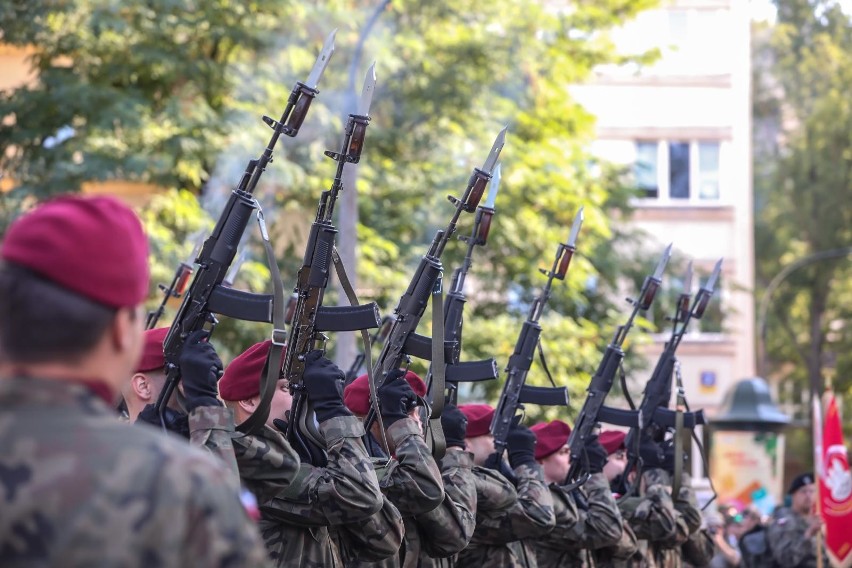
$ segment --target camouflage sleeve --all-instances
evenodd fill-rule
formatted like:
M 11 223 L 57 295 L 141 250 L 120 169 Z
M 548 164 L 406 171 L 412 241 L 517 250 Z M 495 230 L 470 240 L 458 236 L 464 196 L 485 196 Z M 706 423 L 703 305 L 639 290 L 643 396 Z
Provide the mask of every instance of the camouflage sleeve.
M 228 468 L 233 474 L 235 480 L 239 478 L 239 472 L 232 442 L 235 430 L 233 412 L 228 408 L 216 406 L 201 406 L 190 412 L 188 419 L 190 434 L 190 444 L 202 448 L 208 451 Z
M 387 428 L 387 434 L 396 446 L 395 457 L 381 483 L 382 490 L 405 517 L 423 514 L 435 509 L 441 504 L 444 498 L 444 491 L 440 471 L 424 439 L 416 422 L 410 418 L 399 420 Z
M 329 419 L 320 424 L 320 430 L 326 440 L 328 459 L 327 465 L 323 468 L 302 464 L 298 478 L 294 483 L 271 499 L 259 505 L 265 519 L 317 526 L 328 526 L 359 522 L 378 512 L 382 507 L 382 496 L 374 469 L 361 439 L 365 432 L 361 423 L 355 416 L 343 416 Z
M 674 500 L 675 509 L 681 514 L 688 528 L 690 535 L 695 534 L 701 528 L 702 522 L 702 513 L 698 504 L 694 489 L 692 487 L 691 479 L 689 475 L 684 472 L 679 493 Z
M 681 547 L 684 561 L 695 567 L 699 568 L 709 565 L 715 553 L 715 544 L 707 529 L 701 529 L 692 534 Z
M 442 477 L 446 495 L 441 505 L 432 511 L 416 517 L 418 527 L 428 538 L 422 539 L 422 550 L 432 558 L 443 558 L 453 555 L 466 547 L 476 527 L 476 488 L 472 471 L 473 457 L 471 453 L 459 450 L 449 449 L 441 462 Z
M 585 548 L 594 549 L 617 544 L 622 536 L 622 518 L 606 478 L 601 472 L 591 476 L 583 486 L 586 496 L 588 507 L 579 509 L 579 517 L 583 532 L 583 543 Z
M 660 483 L 652 483 L 647 486 L 644 497 L 636 497 L 622 498 L 618 503 L 621 513 L 630 525 L 638 539 L 652 541 L 663 547 L 672 548 L 684 543 L 689 535 L 689 530 L 680 513 L 674 508 L 668 486 Z M 653 473 L 645 480 L 656 481 Z
M 472 469 L 477 502 L 477 514 L 486 515 L 505 511 L 516 505 L 518 497 L 516 488 L 506 477 L 493 470 L 475 465 Z
M 553 530 L 546 535 L 548 545 L 554 547 L 558 546 L 560 550 L 578 550 L 582 548 L 582 535 L 583 531 L 580 525 L 580 515 L 575 501 L 563 488 L 552 484 L 550 490 L 552 495 L 555 524 Z
M 522 539 L 542 537 L 551 531 L 555 525 L 554 502 L 549 488 L 545 482 L 540 466 L 536 465 L 521 465 L 514 470 L 517 480 L 517 500 L 509 507 L 504 509 L 484 510 L 478 506 L 476 542 L 486 544 L 501 544 Z
M 252 435 L 234 434 L 232 441 L 241 480 L 245 487 L 254 494 L 260 506 L 291 486 L 300 471 L 299 457 L 280 432 L 265 425 L 261 430 Z
M 394 556 L 398 551 L 405 535 L 403 519 L 398 510 L 387 498 L 383 496 L 383 504 L 381 509 L 366 519 L 354 524 L 339 525 L 334 537 L 344 566 L 349 566 L 357 562 L 376 562 Z
M 191 496 L 187 508 L 182 511 L 173 510 L 173 514 L 187 514 L 187 524 L 191 529 L 181 553 L 185 560 L 185 565 L 214 566 L 271 566 L 266 550 L 254 522 L 250 520 L 236 492 L 222 490 L 222 485 L 228 483 L 229 472 L 223 467 L 211 469 L 205 460 L 200 473 L 193 465 L 183 466 L 174 479 L 178 479 L 187 484 L 187 494 Z M 169 519 L 163 518 L 159 522 L 169 523 Z M 169 473 L 164 471 L 164 477 L 169 478 Z
M 784 516 L 771 523 L 767 530 L 767 543 L 773 558 L 780 568 L 792 568 L 802 565 L 808 557 L 815 557 L 815 547 L 812 539 L 806 537 L 804 527 L 791 516 Z

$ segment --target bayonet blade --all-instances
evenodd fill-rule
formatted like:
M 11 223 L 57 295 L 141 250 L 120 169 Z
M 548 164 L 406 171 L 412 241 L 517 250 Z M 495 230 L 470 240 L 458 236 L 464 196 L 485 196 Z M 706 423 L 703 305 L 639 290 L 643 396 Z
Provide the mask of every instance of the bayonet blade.
M 234 283 L 242 265 L 247 258 L 245 246 L 240 252 L 227 273 L 223 281 L 223 284 L 228 287 L 233 287 Z
M 662 276 L 668 262 L 671 257 L 673 243 L 670 243 L 665 249 L 653 274 L 653 278 L 658 280 L 662 280 Z
M 502 163 L 498 163 L 494 170 L 490 183 L 488 197 L 483 207 L 493 209 L 496 201 L 496 197 L 498 193 L 501 180 Z
M 572 247 L 572 248 L 576 246 L 576 241 L 584 219 L 584 206 L 581 206 L 576 215 L 571 228 L 567 242 L 567 246 Z
M 305 85 L 312 89 L 315 89 L 329 62 L 334 52 L 335 48 L 334 41 L 337 30 L 336 28 L 327 36 L 322 49 L 305 83 Z
M 720 275 L 721 267 L 723 260 L 721 257 L 717 262 L 710 276 L 703 286 L 703 288 L 707 290 L 711 293 L 713 292 L 717 281 Z
M 356 114 L 368 117 L 376 82 L 375 66 L 375 62 L 373 62 L 366 74 Z
M 500 132 L 497 136 L 494 142 L 490 152 L 481 170 L 490 175 L 497 163 L 500 153 L 501 152 L 505 142 L 505 138 L 508 127 L 507 124 Z
M 687 267 L 685 277 L 684 276 L 683 294 L 687 295 L 691 295 L 692 291 L 693 267 L 693 262 L 689 260 Z

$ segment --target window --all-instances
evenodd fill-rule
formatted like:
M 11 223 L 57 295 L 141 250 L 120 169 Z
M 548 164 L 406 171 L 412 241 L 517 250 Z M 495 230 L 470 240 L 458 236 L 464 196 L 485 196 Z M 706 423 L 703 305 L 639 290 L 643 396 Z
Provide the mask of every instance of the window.
M 690 151 L 689 143 L 679 142 L 669 142 L 669 183 L 670 197 L 674 199 L 688 199 L 690 196 Z
M 721 143 L 716 141 L 674 141 L 636 141 L 634 172 L 636 185 L 644 199 L 674 204 L 686 201 L 693 203 L 718 201 L 721 197 L 720 170 L 721 160 Z
M 658 175 L 657 160 L 658 146 L 658 142 L 637 142 L 637 156 L 635 168 L 635 175 L 638 186 L 643 193 L 645 197 L 654 198 L 658 197 L 658 183 L 657 179 Z

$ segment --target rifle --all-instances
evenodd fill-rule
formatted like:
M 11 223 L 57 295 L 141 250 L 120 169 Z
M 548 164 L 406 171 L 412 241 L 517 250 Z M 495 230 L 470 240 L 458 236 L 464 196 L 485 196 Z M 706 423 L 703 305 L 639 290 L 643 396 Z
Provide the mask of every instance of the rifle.
M 721 269 L 722 259 L 716 263 L 713 271 L 697 294 L 694 302 L 690 307 L 692 272 L 692 263 L 689 264 L 684 284 L 684 290 L 679 297 L 675 311 L 671 336 L 657 362 L 651 377 L 645 387 L 643 397 L 638 410 L 626 410 L 604 407 L 600 415 L 602 421 L 612 424 L 631 427 L 625 441 L 628 458 L 628 463 L 618 493 L 627 494 L 627 472 L 632 471 L 639 461 L 638 450 L 642 436 L 647 436 L 657 442 L 662 442 L 667 429 L 676 427 L 679 419 L 682 427 L 692 430 L 697 425 L 705 424 L 704 411 L 690 412 L 672 411 L 667 408 L 672 395 L 672 379 L 677 361 L 676 352 L 691 320 L 701 318 L 713 294 Z M 626 385 L 622 385 L 626 393 Z
M 145 329 L 150 330 L 155 328 L 160 318 L 163 314 L 166 305 L 170 298 L 180 298 L 185 291 L 190 278 L 193 272 L 193 261 L 196 257 L 201 247 L 201 240 L 199 239 L 186 262 L 180 262 L 171 282 L 168 286 L 162 284 L 158 284 L 158 288 L 163 292 L 163 298 L 157 309 L 149 311 L 147 315 Z
M 271 159 L 274 148 L 281 134 L 292 137 L 297 135 L 314 98 L 319 92 L 316 87 L 333 53 L 335 30 L 328 36 L 307 80 L 295 84 L 279 121 L 263 115 L 263 120 L 274 132 L 261 157 L 249 161 L 238 185 L 233 191 L 211 234 L 206 240 L 195 262 L 198 269 L 164 341 L 166 380 L 155 407 L 165 429 L 164 410 L 181 377 L 178 360 L 187 336 L 193 332 L 206 328 L 212 333 L 218 321 L 214 314 L 221 314 L 251 321 L 274 321 L 273 342 L 284 343 L 283 317 L 278 317 L 283 302 L 279 276 L 260 207 L 252 193 Z M 255 210 L 269 260 L 276 300 L 268 295 L 253 294 L 228 288 L 223 283 L 248 223 Z M 275 387 L 275 377 L 268 376 L 261 389 L 265 401 L 244 426 L 250 430 L 265 422 L 270 397 Z
M 369 346 L 377 344 L 383 345 L 386 340 L 389 333 L 393 318 L 387 315 L 382 318 L 379 328 L 370 336 Z M 355 358 L 347 371 L 345 376 L 347 385 L 356 379 L 360 370 L 364 363 L 367 352 L 362 350 Z
M 482 167 L 474 169 L 461 199 L 448 195 L 449 200 L 455 207 L 454 215 L 445 229 L 437 231 L 427 253 L 422 258 L 406 291 L 401 297 L 394 311 L 396 318 L 373 368 L 375 381 L 370 384 L 372 401 L 376 401 L 376 390 L 386 379 L 389 372 L 399 369 L 410 355 L 439 364 L 439 376 L 433 377 L 437 392 L 444 392 L 443 373 L 444 346 L 441 316 L 443 315 L 441 289 L 443 268 L 440 258 L 448 241 L 455 231 L 458 220 L 462 212 L 473 212 L 477 207 L 489 182 L 504 144 L 507 126 L 498 134 Z M 433 305 L 433 338 L 418 335 L 415 331 L 426 308 L 430 295 L 436 299 Z M 443 397 L 438 397 L 432 408 L 431 429 L 440 433 L 440 417 L 443 407 Z M 365 422 L 368 431 L 377 416 L 375 408 L 371 408 Z
M 459 239 L 467 243 L 467 250 L 461 265 L 454 270 L 451 280 L 451 285 L 443 307 L 444 351 L 444 379 L 445 387 L 444 392 L 433 391 L 434 369 L 439 362 L 432 361 L 426 378 L 427 396 L 433 403 L 437 396 L 443 398 L 442 407 L 448 402 L 457 404 L 458 382 L 476 382 L 496 379 L 498 375 L 496 362 L 493 358 L 479 361 L 460 361 L 464 306 L 466 299 L 464 293 L 464 285 L 466 277 L 472 265 L 472 256 L 474 248 L 486 244 L 494 212 L 494 207 L 501 177 L 501 167 L 499 163 L 494 170 L 485 204 L 477 207 L 473 226 L 470 236 L 459 236 Z M 436 445 L 434 431 L 431 439 L 433 455 L 437 460 L 443 457 L 445 446 L 439 437 Z M 426 415 L 430 410 L 428 406 L 423 408 L 424 418 L 433 418 Z
M 506 447 L 509 431 L 518 409 L 522 409 L 524 403 L 556 406 L 568 404 L 567 388 L 563 387 L 541 387 L 529 386 L 525 384 L 539 342 L 542 329 L 539 322 L 545 306 L 550 297 L 553 279 L 564 280 L 576 248 L 576 241 L 584 219 L 582 206 L 575 217 L 566 243 L 559 243 L 551 270 L 539 269 L 547 278 L 547 282 L 539 295 L 531 305 L 526 321 L 522 325 L 513 353 L 510 357 L 506 369 L 507 377 L 491 423 L 490 430 L 494 438 L 494 446 L 499 459 Z
M 307 398 L 303 381 L 305 356 L 313 349 L 318 341 L 324 343 L 327 338 L 322 332 L 363 330 L 380 327 L 378 306 L 373 302 L 362 305 L 323 307 L 322 300 L 329 280 L 330 265 L 333 261 L 345 288 L 348 280 L 342 270 L 334 245 L 337 230 L 333 223 L 334 207 L 342 186 L 344 167 L 347 163 L 355 164 L 359 162 L 370 117 L 369 112 L 376 80 L 374 63 L 368 70 L 356 112 L 349 115 L 339 152 L 325 151 L 326 155 L 337 162 L 336 174 L 330 188 L 322 193 L 314 222 L 311 227 L 303 261 L 298 273 L 294 294 L 296 302 L 280 377 L 288 379 L 293 399 L 286 436 L 291 445 L 305 461 L 317 465 L 325 465 L 325 440 L 318 428 L 311 401 Z M 354 292 L 346 291 L 352 300 Z
M 614 379 L 620 367 L 624 357 L 622 346 L 639 311 L 645 311 L 650 308 L 660 286 L 663 273 L 671 254 L 672 245 L 668 244 L 653 273 L 645 278 L 637 300 L 629 299 L 633 309 L 626 323 L 617 329 L 613 339 L 607 347 L 603 357 L 587 389 L 587 397 L 574 425 L 568 441 L 570 452 L 570 464 L 566 482 L 570 489 L 580 486 L 591 476 L 588 472 L 580 477 L 581 455 L 587 439 L 594 434 L 598 423 L 606 413 L 604 402 L 612 387 Z M 638 418 L 634 417 L 631 426 L 638 424 Z

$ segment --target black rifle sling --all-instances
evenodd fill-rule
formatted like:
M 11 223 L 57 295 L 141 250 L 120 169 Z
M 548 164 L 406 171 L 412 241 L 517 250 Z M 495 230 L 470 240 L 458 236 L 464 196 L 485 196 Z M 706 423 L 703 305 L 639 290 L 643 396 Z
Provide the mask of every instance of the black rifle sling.
M 258 203 L 257 220 L 259 225 L 273 284 L 272 318 L 273 328 L 271 339 L 272 343 L 261 378 L 260 390 L 261 396 L 258 406 L 254 413 L 236 427 L 236 430 L 246 435 L 250 435 L 260 430 L 268 419 L 271 402 L 281 371 L 280 367 L 286 340 L 285 307 L 283 283 L 269 238 L 261 208 Z
M 446 394 L 446 387 L 445 340 L 443 299 L 442 286 L 442 279 L 439 277 L 432 292 L 432 392 L 434 393 L 429 421 L 427 427 L 427 443 L 434 458 L 439 461 L 445 455 L 446 443 L 441 423 L 441 416 L 445 404 Z
M 381 434 L 381 438 L 382 448 L 390 460 L 391 453 L 388 446 L 378 402 L 374 377 L 371 350 L 371 343 L 369 333 L 362 329 L 360 331 L 364 353 L 364 357 L 368 378 L 368 383 L 370 390 L 370 401 L 378 421 Z M 339 281 L 351 306 L 356 306 L 360 304 L 346 272 L 337 248 L 333 245 L 332 250 L 332 261 Z
M 547 364 L 542 346 L 541 339 L 539 338 L 537 343 L 537 347 L 540 361 L 543 369 L 548 377 L 549 381 L 554 388 L 558 388 L 556 384 L 552 377 L 551 373 Z

